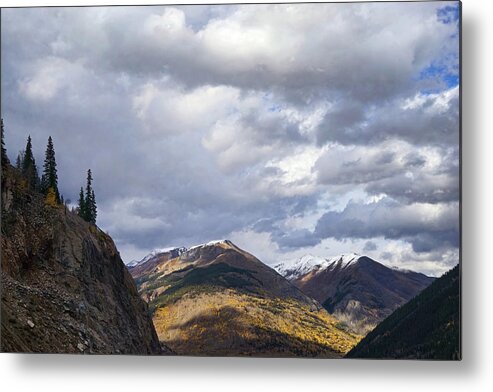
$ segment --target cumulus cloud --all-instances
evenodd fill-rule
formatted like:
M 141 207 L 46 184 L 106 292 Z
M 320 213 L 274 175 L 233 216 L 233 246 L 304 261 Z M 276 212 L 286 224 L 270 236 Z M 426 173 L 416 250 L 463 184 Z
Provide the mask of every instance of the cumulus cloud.
M 254 253 L 258 250 L 270 263 L 309 252 L 325 256 L 344 251 L 366 252 L 379 259 L 389 254 L 388 262 L 443 270 L 457 254 L 458 230 L 458 49 L 457 20 L 443 9 L 456 3 L 426 2 L 416 3 L 301 4 L 9 9 L 2 10 L 2 112 L 6 125 L 7 149 L 13 160 L 30 132 L 39 163 L 49 134 L 54 138 L 62 193 L 75 201 L 87 168 L 92 167 L 99 210 L 98 224 L 114 237 L 126 260 L 155 247 L 191 244 L 229 236 Z
M 459 160 L 457 147 L 439 146 L 432 145 L 418 148 L 414 145 L 400 140 L 391 140 L 372 146 L 351 145 L 353 146 L 330 145 L 321 155 L 313 167 L 319 183 L 329 185 L 362 185 L 367 193 L 371 195 L 385 195 L 402 202 L 420 202 L 437 203 L 458 200 L 459 194 L 458 168 Z
M 350 202 L 342 212 L 328 212 L 321 217 L 313 234 L 319 238 L 333 237 L 338 239 L 349 238 L 365 238 L 382 237 L 392 239 L 403 239 L 411 243 L 414 251 L 420 252 L 449 247 L 457 247 L 459 239 L 458 203 L 439 204 L 417 203 L 403 205 L 385 197 L 377 202 L 366 203 Z
M 133 107 L 137 117 L 143 122 L 146 131 L 154 135 L 166 135 L 184 132 L 200 132 L 213 126 L 217 120 L 226 116 L 235 108 L 235 104 L 239 99 L 240 92 L 234 88 L 222 86 L 202 86 L 190 91 L 186 91 L 181 87 L 168 82 L 156 83 L 149 82 L 139 89 L 133 99 Z
M 445 41 L 455 32 L 455 25 L 440 22 L 436 15 L 442 4 L 431 2 L 407 4 L 405 13 L 399 4 L 388 4 L 384 7 L 372 3 L 343 6 L 336 4 L 312 5 L 248 5 L 228 8 L 221 16 L 210 19 L 197 29 L 186 17 L 191 7 L 137 7 L 124 9 L 96 8 L 83 11 L 72 9 L 22 11 L 17 13 L 29 16 L 43 14 L 47 21 L 53 22 L 57 33 L 52 43 L 53 50 L 70 58 L 84 57 L 95 66 L 135 74 L 161 74 L 165 71 L 187 84 L 194 85 L 205 83 L 236 85 L 242 87 L 264 89 L 275 86 L 296 91 L 307 100 L 314 90 L 335 90 L 357 97 L 373 100 L 397 93 L 404 87 L 410 87 L 410 79 L 443 54 Z M 15 21 L 24 24 L 20 18 Z
M 405 140 L 413 144 L 422 145 L 458 145 L 458 125 L 459 121 L 458 104 L 459 92 L 458 85 L 439 93 L 433 94 L 423 94 L 419 92 L 409 96 L 397 97 L 376 107 L 349 102 L 337 102 L 328 110 L 317 132 L 317 139 L 319 144 L 334 142 L 345 145 L 363 145 L 380 143 L 389 139 L 396 139 Z

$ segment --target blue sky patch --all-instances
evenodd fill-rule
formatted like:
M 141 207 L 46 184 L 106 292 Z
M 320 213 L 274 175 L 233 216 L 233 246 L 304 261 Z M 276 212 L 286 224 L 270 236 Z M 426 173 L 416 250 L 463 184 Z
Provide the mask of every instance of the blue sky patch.
M 439 21 L 445 24 L 447 24 L 456 23 L 459 19 L 459 4 L 457 1 L 456 5 L 450 6 L 446 6 L 437 10 L 437 17 Z

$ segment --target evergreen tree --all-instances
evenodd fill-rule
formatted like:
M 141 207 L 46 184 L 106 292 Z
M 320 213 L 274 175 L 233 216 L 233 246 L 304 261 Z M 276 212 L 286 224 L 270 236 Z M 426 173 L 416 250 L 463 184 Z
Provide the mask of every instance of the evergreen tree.
M 96 224 L 97 213 L 97 209 L 95 195 L 94 190 L 92 190 L 91 195 L 91 201 L 90 205 L 91 211 L 92 223 Z
M 32 148 L 31 138 L 32 137 L 28 136 L 26 147 L 22 163 L 22 171 L 27 181 L 28 189 L 34 190 L 39 187 L 39 178 L 34 156 L 33 157 Z
M 95 224 L 96 222 L 96 211 L 97 211 L 94 191 L 92 188 L 92 173 L 90 168 L 87 173 L 87 179 L 85 199 L 85 219 L 89 222 Z
M 86 206 L 85 204 L 84 191 L 82 186 L 80 189 L 78 205 L 78 215 L 85 220 L 87 220 L 86 217 Z
M 96 224 L 97 210 L 95 195 L 94 191 L 92 187 L 92 173 L 90 168 L 87 173 L 87 182 L 85 192 L 82 186 L 79 193 L 78 210 L 78 215 L 88 222 Z
M 85 196 L 85 211 L 86 219 L 88 222 L 92 222 L 92 216 L 91 212 L 92 210 L 91 206 L 92 186 L 92 174 L 90 168 L 87 173 L 86 193 Z
M 43 174 L 42 173 L 40 180 L 40 191 L 44 194 L 46 195 L 48 190 L 48 186 L 46 178 L 47 177 Z
M 22 170 L 22 165 L 24 153 L 21 150 L 17 156 L 16 163 L 16 167 L 18 170 Z
M 41 182 L 42 186 L 42 190 L 45 194 L 49 188 L 52 188 L 55 193 L 57 203 L 60 203 L 60 196 L 58 188 L 58 181 L 55 154 L 53 143 L 51 136 L 49 136 L 46 151 L 43 172 L 42 180 Z
M 3 168 L 7 166 L 10 162 L 7 155 L 4 140 L 4 126 L 3 119 L 1 119 L 1 167 Z

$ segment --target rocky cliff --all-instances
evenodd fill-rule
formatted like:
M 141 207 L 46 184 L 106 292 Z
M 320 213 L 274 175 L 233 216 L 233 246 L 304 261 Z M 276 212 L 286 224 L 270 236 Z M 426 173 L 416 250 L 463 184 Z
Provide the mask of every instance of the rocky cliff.
M 1 349 L 5 352 L 89 353 L 106 354 L 161 354 L 161 348 L 145 303 L 139 296 L 132 278 L 123 263 L 111 237 L 95 226 L 86 222 L 63 206 L 53 206 L 46 204 L 43 195 L 27 190 L 25 179 L 13 168 L 7 165 L 2 174 L 1 266 L 2 270 Z

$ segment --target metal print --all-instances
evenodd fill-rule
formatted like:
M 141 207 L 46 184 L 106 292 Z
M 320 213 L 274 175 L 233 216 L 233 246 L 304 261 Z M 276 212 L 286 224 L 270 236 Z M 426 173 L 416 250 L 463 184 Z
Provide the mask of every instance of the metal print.
M 1 181 L 1 347 L 3 352 L 48 353 L 460 360 L 460 2 L 453 1 L 365 3 L 184 5 L 59 8 L 2 8 L 1 17 L 2 176 Z

